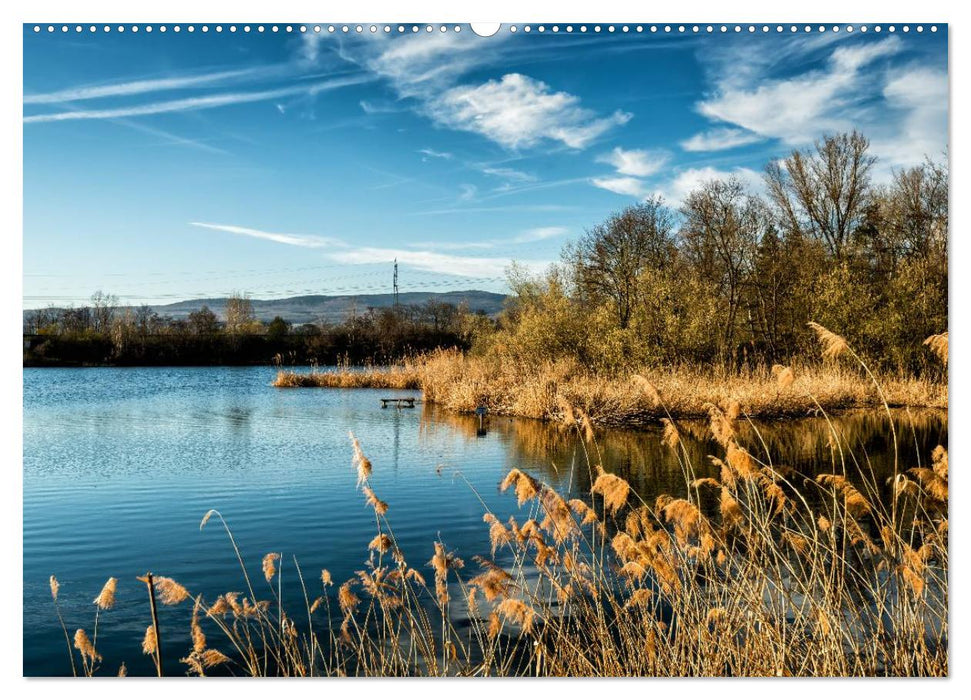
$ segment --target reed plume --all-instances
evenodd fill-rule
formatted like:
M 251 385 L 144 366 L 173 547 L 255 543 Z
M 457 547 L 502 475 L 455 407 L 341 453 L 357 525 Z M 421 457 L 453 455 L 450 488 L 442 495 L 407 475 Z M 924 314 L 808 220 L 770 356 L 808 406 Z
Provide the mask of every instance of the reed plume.
M 356 468 L 358 476 L 358 485 L 364 484 L 370 477 L 372 472 L 372 465 L 370 461 L 364 454 L 360 446 L 358 439 L 350 432 L 350 436 L 352 443 L 353 453 L 352 464 Z
M 142 650 L 144 655 L 154 655 L 157 651 L 157 638 L 154 626 L 150 624 L 146 629 L 146 631 L 142 643 Z
M 508 545 L 513 541 L 514 537 L 512 533 L 491 513 L 487 513 L 483 515 L 483 521 L 489 524 L 489 536 L 493 556 L 500 546 Z
M 822 347 L 822 353 L 825 358 L 834 359 L 845 353 L 850 348 L 845 338 L 827 329 L 814 321 L 807 324 L 815 333 L 818 340 Z
M 366 504 L 372 507 L 378 516 L 384 516 L 388 510 L 388 504 L 377 497 L 373 490 L 369 487 L 365 486 L 362 490 L 366 498 Z
M 262 561 L 262 570 L 265 578 L 268 583 L 272 581 L 277 572 L 276 563 L 281 558 L 281 554 L 279 553 L 270 552 L 265 555 Z
M 84 629 L 76 629 L 74 637 L 74 647 L 79 650 L 83 660 L 90 666 L 102 659 L 101 655 L 98 653 Z
M 843 497 L 844 503 L 849 513 L 854 517 L 859 517 L 868 513 L 872 510 L 872 506 L 856 487 L 852 485 L 846 477 L 834 474 L 821 474 L 816 477 L 816 481 L 824 486 L 828 486 Z
M 777 382 L 778 388 L 782 390 L 789 388 L 793 383 L 795 379 L 794 373 L 790 367 L 785 366 L 778 364 L 772 366 L 771 371 Z
M 352 591 L 352 581 L 347 581 L 338 588 L 338 603 L 341 609 L 346 615 L 353 612 L 360 603 L 360 598 Z
M 534 478 L 514 467 L 506 476 L 500 485 L 500 490 L 504 492 L 511 486 L 513 486 L 520 506 L 530 500 L 537 497 L 540 491 L 540 485 Z
M 447 584 L 447 579 L 448 571 L 464 567 L 464 562 L 452 553 L 446 551 L 443 544 L 439 542 L 434 542 L 434 554 L 432 558 L 428 563 L 434 570 L 435 576 L 436 592 L 440 605 L 444 606 L 449 602 L 449 598 Z
M 599 467 L 599 474 L 591 489 L 591 493 L 600 494 L 603 498 L 604 505 L 607 511 L 615 514 L 626 505 L 630 490 L 629 484 L 623 478 L 605 472 Z
M 470 585 L 480 588 L 488 601 L 492 601 L 499 597 L 507 597 L 514 586 L 513 577 L 496 563 L 483 557 L 475 556 L 475 560 L 484 571 L 468 581 Z
M 189 593 L 186 588 L 172 579 L 167 577 L 154 577 L 155 588 L 159 595 L 161 602 L 166 605 L 176 605 L 182 602 L 189 597 Z
M 98 596 L 94 599 L 93 603 L 99 608 L 103 610 L 111 609 L 114 605 L 117 579 L 112 577 L 107 580 Z
M 949 348 L 948 333 L 946 330 L 944 333 L 929 336 L 923 342 L 940 361 L 946 368 L 948 364 Z
M 656 386 L 645 377 L 639 374 L 634 374 L 631 379 L 634 384 L 649 401 L 654 408 L 658 407 L 662 402 L 660 394 Z
M 522 600 L 514 598 L 506 598 L 499 603 L 495 609 L 500 613 L 509 621 L 521 626 L 523 632 L 527 634 L 531 633 L 535 617 L 535 611 Z
M 392 550 L 395 546 L 391 537 L 384 533 L 379 533 L 368 543 L 368 549 L 377 551 L 382 554 Z
M 676 426 L 673 421 L 665 417 L 660 419 L 663 427 L 661 443 L 670 449 L 676 450 L 681 440 L 680 434 Z
M 206 637 L 199 621 L 199 615 L 202 599 L 201 595 L 195 598 L 190 626 L 191 637 L 193 644 L 193 651 L 197 653 L 202 653 L 206 647 Z
M 702 407 L 709 415 L 709 426 L 712 434 L 716 441 L 724 447 L 728 445 L 735 437 L 735 428 L 732 420 L 727 413 L 718 406 L 712 403 L 707 403 Z

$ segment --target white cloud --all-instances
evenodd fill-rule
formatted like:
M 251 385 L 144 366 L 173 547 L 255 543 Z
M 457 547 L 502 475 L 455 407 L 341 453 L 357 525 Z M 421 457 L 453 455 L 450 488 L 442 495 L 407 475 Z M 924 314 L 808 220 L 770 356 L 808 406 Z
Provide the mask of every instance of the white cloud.
M 496 49 L 502 39 L 498 36 L 495 41 L 484 42 L 471 33 L 444 32 L 427 35 L 388 37 L 380 36 L 364 37 L 363 41 L 352 41 L 344 49 L 344 57 L 361 65 L 389 82 L 400 97 L 413 97 L 426 100 L 437 91 L 455 83 L 458 76 L 497 57 Z
M 595 186 L 618 194 L 636 197 L 643 197 L 648 193 L 642 180 L 632 177 L 623 177 L 616 177 L 592 178 L 591 183 Z
M 763 138 L 779 139 L 788 146 L 804 147 L 827 133 L 858 130 L 871 140 L 870 152 L 879 159 L 872 173 L 875 181 L 885 181 L 893 168 L 915 166 L 926 156 L 939 157 L 947 147 L 949 102 L 947 68 L 941 55 L 936 60 L 920 54 L 908 53 L 909 43 L 896 35 L 882 39 L 828 35 L 788 42 L 782 53 L 722 49 L 699 55 L 715 87 L 711 95 L 695 105 L 700 113 L 723 125 L 682 143 L 687 150 L 711 150 L 702 146 L 718 145 L 720 138 L 707 138 L 720 130 L 728 142 L 734 140 L 730 133 L 735 127 Z M 822 67 L 782 77 L 772 73 L 781 66 L 789 67 L 823 60 Z
M 913 66 L 893 74 L 884 87 L 883 94 L 889 108 L 900 115 L 899 127 L 889 134 L 879 133 L 872 138 L 871 147 L 892 165 L 907 166 L 921 162 L 925 157 L 939 159 L 947 145 L 949 96 L 947 74 L 943 71 L 925 67 Z
M 442 152 L 429 148 L 422 148 L 418 152 L 428 157 L 433 158 L 449 160 L 452 159 L 453 155 L 447 152 Z
M 692 152 L 705 151 L 717 151 L 730 149 L 760 141 L 762 137 L 743 129 L 733 128 L 717 128 L 699 133 L 680 143 L 681 147 L 686 151 Z
M 323 248 L 337 246 L 341 247 L 347 245 L 338 239 L 311 235 L 302 235 L 270 232 L 230 225 L 199 222 L 189 222 L 192 226 L 275 242 L 287 245 L 310 248 Z
M 485 241 L 472 241 L 468 242 L 446 241 L 426 241 L 411 243 L 407 244 L 409 248 L 414 248 L 424 250 L 437 250 L 441 251 L 464 250 L 488 250 L 496 247 L 496 242 L 489 240 Z
M 608 130 L 629 120 L 630 114 L 619 111 L 608 117 L 599 117 L 592 111 L 581 106 L 579 98 L 566 92 L 554 92 L 544 83 L 524 75 L 514 73 L 505 75 L 499 80 L 490 80 L 479 85 L 461 85 L 448 90 L 428 103 L 425 109 L 436 123 L 450 128 L 477 133 L 505 147 L 513 149 L 535 146 L 544 141 L 557 141 L 571 148 L 582 149 Z
M 485 250 L 501 245 L 519 244 L 547 239 L 565 233 L 567 229 L 559 227 L 545 227 L 526 230 L 514 238 L 466 242 L 432 242 L 412 244 L 412 250 L 365 246 L 357 247 L 337 238 L 309 235 L 271 232 L 233 225 L 198 222 L 190 222 L 192 226 L 304 248 L 325 249 L 324 256 L 337 262 L 350 265 L 361 265 L 382 263 L 397 259 L 399 263 L 419 270 L 466 277 L 499 277 L 513 260 L 507 257 L 482 257 L 455 255 L 439 251 L 448 250 Z M 524 261 L 531 269 L 543 269 L 550 261 Z
M 506 32 L 485 40 L 471 32 L 426 34 L 388 37 L 381 35 L 352 38 L 341 47 L 341 56 L 387 81 L 399 99 L 415 111 L 443 127 L 477 133 L 508 148 L 528 148 L 544 142 L 558 142 L 572 148 L 583 149 L 611 127 L 628 122 L 631 115 L 618 111 L 606 117 L 580 105 L 579 97 L 563 92 L 556 92 L 544 83 L 524 75 L 510 74 L 479 84 L 460 84 L 461 77 L 503 60 L 503 46 L 510 38 Z
M 459 184 L 460 192 L 459 199 L 462 201 L 469 201 L 474 199 L 477 192 L 477 186 L 470 184 Z
M 529 229 L 524 231 L 512 240 L 516 243 L 526 243 L 540 241 L 564 235 L 569 231 L 565 227 L 553 226 L 541 227 Z
M 823 131 L 853 128 L 848 109 L 864 97 L 862 70 L 879 59 L 893 55 L 901 49 L 901 43 L 895 36 L 875 43 L 839 47 L 832 51 L 824 69 L 810 71 L 791 77 L 773 80 L 754 71 L 743 80 L 736 75 L 727 75 L 722 79 L 714 95 L 698 103 L 698 111 L 709 119 L 737 125 L 763 137 L 778 138 L 791 145 L 809 143 Z M 732 71 L 730 64 L 724 70 Z
M 669 160 L 668 154 L 660 151 L 636 150 L 626 150 L 616 146 L 611 152 L 598 157 L 597 161 L 612 165 L 619 174 L 640 177 L 647 177 L 660 171 Z
M 300 94 L 314 95 L 321 92 L 364 82 L 370 79 L 366 76 L 349 76 L 271 90 L 252 92 L 226 93 L 116 108 L 97 110 L 80 110 L 28 116 L 23 119 L 23 123 L 34 123 L 84 119 L 111 119 L 167 113 L 208 109 L 237 104 L 274 100 L 282 97 Z
M 418 251 L 414 250 L 368 247 L 364 247 L 330 253 L 328 257 L 338 262 L 349 264 L 371 264 L 397 259 L 399 263 L 424 271 L 468 277 L 497 277 L 502 275 L 511 262 L 510 258 L 458 256 L 427 250 Z
M 286 66 L 273 65 L 268 66 L 175 77 L 129 81 L 103 85 L 72 88 L 46 93 L 25 95 L 23 99 L 24 104 L 53 104 L 111 97 L 122 97 L 154 92 L 198 87 L 215 83 L 260 79 L 286 72 Z
M 685 169 L 669 181 L 655 188 L 653 194 L 661 196 L 671 206 L 680 206 L 689 193 L 695 190 L 704 183 L 713 180 L 725 180 L 731 177 L 738 178 L 751 194 L 760 194 L 763 189 L 763 183 L 762 176 L 757 172 L 748 168 L 739 167 L 729 171 L 720 170 L 710 167 Z
M 360 100 L 359 105 L 364 112 L 369 115 L 378 114 L 391 114 L 403 111 L 400 107 L 390 103 L 382 102 L 376 102 L 372 100 Z
M 484 167 L 479 169 L 483 174 L 515 182 L 524 183 L 537 181 L 537 176 L 533 174 L 520 171 L 515 169 L 502 167 Z

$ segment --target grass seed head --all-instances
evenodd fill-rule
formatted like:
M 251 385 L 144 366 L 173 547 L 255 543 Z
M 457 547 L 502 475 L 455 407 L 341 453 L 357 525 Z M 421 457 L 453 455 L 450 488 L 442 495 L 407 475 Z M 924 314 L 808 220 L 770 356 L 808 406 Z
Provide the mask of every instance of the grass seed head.
M 603 498 L 605 508 L 610 512 L 616 514 L 626 503 L 630 493 L 630 487 L 627 481 L 615 475 L 601 471 L 591 489 L 592 493 L 600 494 Z
M 157 637 L 154 626 L 149 625 L 146 629 L 142 644 L 142 648 L 143 654 L 150 655 L 156 653 L 157 649 Z
M 832 359 L 837 358 L 849 350 L 849 345 L 845 338 L 827 329 L 814 321 L 807 324 L 815 333 L 819 342 L 822 347 L 822 353 L 825 358 Z
M 930 336 L 922 342 L 924 343 L 946 368 L 948 364 L 948 348 L 949 350 L 948 332 L 946 331 L 943 333 Z
M 187 589 L 172 579 L 167 577 L 154 577 L 154 584 L 157 592 L 162 603 L 166 605 L 175 605 L 181 603 L 190 596 Z
M 117 582 L 116 578 L 112 577 L 107 580 L 98 596 L 94 599 L 93 603 L 101 609 L 107 610 L 113 607 L 115 602 L 115 594 Z
M 86 659 L 91 663 L 101 660 L 101 656 L 96 650 L 85 630 L 78 628 L 74 636 L 74 647 L 80 651 L 82 658 Z

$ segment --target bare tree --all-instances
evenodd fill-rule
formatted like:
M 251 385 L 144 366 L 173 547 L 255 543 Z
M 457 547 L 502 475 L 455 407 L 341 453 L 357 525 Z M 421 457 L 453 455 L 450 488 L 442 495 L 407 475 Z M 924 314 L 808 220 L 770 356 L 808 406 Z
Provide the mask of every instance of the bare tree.
M 118 300 L 116 296 L 98 290 L 91 297 L 91 309 L 93 330 L 98 333 L 110 333 L 112 317 L 115 308 L 118 304 Z
M 215 314 L 204 304 L 200 309 L 189 313 L 187 319 L 187 324 L 189 329 L 193 334 L 202 336 L 214 334 L 218 328 L 218 320 Z
M 888 193 L 886 214 L 888 233 L 894 239 L 898 253 L 902 256 L 911 255 L 926 259 L 932 256 L 940 256 L 946 260 L 947 250 L 949 176 L 946 164 L 939 164 L 929 160 L 919 166 L 895 172 L 892 185 Z
M 229 332 L 233 334 L 244 332 L 254 324 L 255 318 L 252 302 L 248 297 L 240 293 L 234 291 L 227 300 L 225 313 L 226 327 Z
M 771 162 L 766 169 L 766 180 L 769 196 L 778 209 L 783 225 L 791 230 L 810 235 L 824 242 L 831 254 L 837 259 L 841 259 L 855 229 L 864 215 L 869 195 L 869 172 L 876 159 L 868 154 L 869 141 L 862 135 L 855 131 L 822 138 L 813 149 L 802 151 L 795 150 L 785 160 Z
M 615 305 L 618 327 L 626 330 L 638 298 L 638 277 L 647 268 L 659 269 L 669 260 L 673 247 L 673 217 L 661 198 L 657 197 L 640 204 L 628 207 L 585 232 L 576 245 L 566 252 L 565 257 L 574 267 L 580 292 L 592 300 L 609 299 Z
M 762 229 L 767 219 L 764 203 L 760 199 L 747 195 L 740 181 L 733 177 L 727 180 L 713 180 L 703 184 L 685 199 L 682 209 L 685 218 L 680 233 L 683 251 L 703 276 L 715 282 L 725 305 L 723 351 L 727 353 L 733 351 L 737 323 L 743 288 L 751 269 L 757 244 L 761 237 Z

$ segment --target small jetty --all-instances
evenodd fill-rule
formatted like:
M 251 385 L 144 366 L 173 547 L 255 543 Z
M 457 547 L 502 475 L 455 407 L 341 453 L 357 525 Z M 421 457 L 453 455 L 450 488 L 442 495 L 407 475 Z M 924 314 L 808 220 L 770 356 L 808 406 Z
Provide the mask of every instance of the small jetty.
M 382 408 L 387 408 L 390 406 L 394 406 L 398 408 L 414 408 L 416 399 L 413 397 L 407 397 L 403 398 L 381 398 Z

